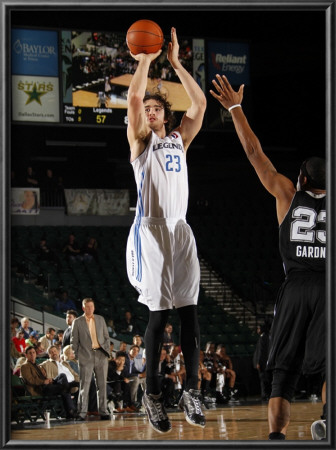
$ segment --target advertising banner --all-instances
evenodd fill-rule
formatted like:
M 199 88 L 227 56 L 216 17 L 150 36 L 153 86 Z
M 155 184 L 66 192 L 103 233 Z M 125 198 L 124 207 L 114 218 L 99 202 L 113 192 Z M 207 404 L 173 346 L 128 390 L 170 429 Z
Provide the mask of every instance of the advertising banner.
M 212 80 L 216 78 L 216 74 L 225 75 L 235 90 L 242 84 L 248 85 L 250 82 L 250 63 L 249 44 L 245 43 L 214 41 L 207 42 L 207 56 L 208 68 L 207 72 L 208 80 L 208 84 L 212 87 Z M 207 124 L 209 129 L 215 129 L 235 132 L 232 120 L 231 114 L 226 110 L 216 101 L 211 97 L 208 102 L 207 111 Z
M 193 76 L 203 91 L 204 93 L 206 89 L 205 70 L 205 52 L 204 48 L 205 46 L 204 39 L 193 39 L 193 48 L 192 52 L 193 56 Z
M 47 122 L 59 122 L 59 80 L 55 77 L 32 76 L 22 75 L 12 75 L 12 119 L 16 121 Z
M 12 74 L 37 75 L 56 77 L 58 76 L 58 33 L 55 31 L 35 30 L 23 29 L 12 29 L 12 50 L 11 54 L 12 58 Z
M 25 188 L 11 188 L 11 214 L 30 215 L 36 215 L 40 213 L 40 189 L 33 187 L 29 187 Z
M 129 190 L 115 190 L 93 189 L 64 189 L 65 195 L 67 211 L 67 215 L 97 215 L 101 216 L 124 215 L 128 214 L 129 210 Z
M 249 47 L 248 43 L 243 43 L 216 41 L 209 41 L 207 49 L 208 51 L 208 74 L 210 82 L 213 78 L 214 80 L 216 74 L 226 75 L 232 86 L 238 86 L 242 84 L 248 85 L 250 81 L 249 70 L 250 72 L 250 64 Z

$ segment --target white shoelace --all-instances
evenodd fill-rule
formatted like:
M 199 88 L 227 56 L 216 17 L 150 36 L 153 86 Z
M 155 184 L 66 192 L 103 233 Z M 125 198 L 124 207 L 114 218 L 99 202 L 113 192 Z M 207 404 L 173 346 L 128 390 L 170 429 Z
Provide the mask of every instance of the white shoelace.
M 153 405 L 155 409 L 155 413 L 152 418 L 155 421 L 159 421 L 166 420 L 167 418 L 167 416 L 163 408 L 163 407 L 162 403 L 158 400 L 157 399 L 149 398 L 149 400 L 153 402 Z M 151 411 L 152 413 L 152 410 Z
M 198 398 L 193 396 L 189 393 L 190 397 L 190 406 L 191 404 L 193 411 L 191 412 L 199 415 L 203 415 L 202 409 L 201 406 L 201 402 Z

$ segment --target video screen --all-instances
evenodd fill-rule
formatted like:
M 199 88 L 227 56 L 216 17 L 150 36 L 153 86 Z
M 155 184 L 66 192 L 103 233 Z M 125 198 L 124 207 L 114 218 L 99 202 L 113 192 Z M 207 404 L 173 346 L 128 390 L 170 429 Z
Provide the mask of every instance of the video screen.
M 125 33 L 112 32 L 108 33 L 89 31 L 62 31 L 62 73 L 63 95 L 63 123 L 74 123 L 123 126 L 127 126 L 127 94 L 130 83 L 138 63 L 131 56 L 127 46 Z M 178 112 L 185 112 L 190 105 L 190 101 L 183 87 L 167 59 L 167 45 L 170 38 L 166 38 L 160 55 L 152 64 L 149 73 L 147 91 L 151 93 L 158 92 L 163 93 L 172 105 L 172 110 Z M 193 39 L 180 38 L 180 58 L 183 66 L 193 75 Z

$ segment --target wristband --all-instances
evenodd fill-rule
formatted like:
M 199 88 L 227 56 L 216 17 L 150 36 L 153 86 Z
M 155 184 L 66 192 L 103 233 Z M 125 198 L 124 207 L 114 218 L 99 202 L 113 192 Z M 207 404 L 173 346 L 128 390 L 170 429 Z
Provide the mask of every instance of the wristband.
M 232 106 L 228 108 L 228 110 L 230 113 L 232 109 L 239 107 L 241 107 L 241 104 L 234 104 L 236 105 L 232 105 Z

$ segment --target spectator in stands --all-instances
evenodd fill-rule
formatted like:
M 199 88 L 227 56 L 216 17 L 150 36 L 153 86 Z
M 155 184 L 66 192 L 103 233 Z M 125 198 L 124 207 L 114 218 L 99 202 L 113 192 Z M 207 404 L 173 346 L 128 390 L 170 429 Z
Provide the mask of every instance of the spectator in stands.
M 75 354 L 74 352 L 71 344 L 67 344 L 63 349 L 63 352 L 61 356 L 62 359 L 63 357 L 63 360 L 68 362 L 74 371 L 78 374 L 79 374 L 79 367 L 78 362 L 75 358 Z
M 54 176 L 52 168 L 51 170 L 49 167 L 46 171 L 41 183 L 41 190 L 46 194 L 47 206 L 54 206 L 53 200 L 54 200 L 58 185 L 58 182 L 57 177 Z
M 61 343 L 61 346 L 63 342 L 64 330 L 60 329 L 58 330 L 57 330 L 54 341 L 54 343 L 57 342 Z
M 25 182 L 25 186 L 23 187 L 28 187 L 33 186 L 31 187 L 36 187 L 39 185 L 39 181 L 37 176 L 32 167 L 33 166 L 28 166 L 26 172 Z
M 18 329 L 16 336 L 12 337 L 12 341 L 14 344 L 15 348 L 17 351 L 17 358 L 25 355 L 26 342 L 24 337 L 24 333 L 22 329 Z
M 135 410 L 136 410 L 136 405 L 138 401 L 138 389 L 142 378 L 145 378 L 146 375 L 144 371 L 140 372 L 140 371 L 136 369 L 135 363 L 136 357 L 139 352 L 139 347 L 136 345 L 132 345 L 129 351 L 126 355 L 125 365 L 122 374 L 123 376 L 131 381 L 130 390 L 130 397 L 131 403 L 129 406 Z
M 47 353 L 44 349 L 41 342 L 38 341 L 34 347 L 35 347 L 36 353 L 38 359 L 42 358 L 46 358 L 48 354 Z
M 14 343 L 11 339 L 10 342 L 10 366 L 11 370 L 13 370 L 16 364 L 17 358 L 18 360 L 21 356 L 21 355 L 17 350 L 15 347 Z
M 15 366 L 17 360 L 22 354 L 17 348 L 14 341 L 13 342 L 13 338 L 17 338 L 17 334 L 20 324 L 20 323 L 17 317 L 15 317 L 11 319 L 10 328 L 11 326 L 11 330 L 10 351 L 10 362 L 12 370 Z
M 204 355 L 204 364 L 207 369 L 212 375 L 212 377 L 210 383 L 210 388 L 214 390 L 216 389 L 217 379 L 217 358 L 218 360 L 216 353 L 216 345 L 214 342 L 210 341 L 206 343 L 206 345 Z
M 51 250 L 47 244 L 47 241 L 45 237 L 41 237 L 37 250 L 38 260 L 43 261 L 47 261 L 52 262 L 57 268 L 59 262 L 56 253 L 52 250 Z
M 117 333 L 115 329 L 114 321 L 113 319 L 109 319 L 107 323 L 107 328 L 110 336 L 112 337 L 116 337 L 117 335 Z
M 136 324 L 133 318 L 132 317 L 132 313 L 129 311 L 127 311 L 126 310 L 124 319 L 121 321 L 120 326 L 120 333 L 125 334 L 137 334 L 138 332 Z
M 91 382 L 89 390 L 88 412 L 87 415 L 98 415 L 97 394 L 97 390 L 95 380 L 93 375 Z M 64 346 L 62 355 L 64 362 L 65 360 L 78 375 L 79 373 L 79 366 L 78 362 L 75 358 L 75 354 L 73 348 L 71 344 Z M 79 391 L 74 393 L 75 403 L 77 404 L 78 397 Z
M 207 368 L 204 364 L 205 354 L 204 350 L 200 350 L 200 354 L 199 373 L 199 385 L 198 389 L 202 390 L 201 391 L 204 402 L 205 402 L 209 400 L 210 392 L 210 384 L 212 376 L 212 374 Z
M 97 249 L 98 245 L 97 241 L 94 237 L 90 237 L 88 241 L 83 247 L 81 253 L 84 261 L 89 262 L 93 260 L 97 261 L 98 257 L 98 254 Z
M 39 342 L 41 342 L 42 348 L 43 351 L 47 353 L 48 349 L 53 343 L 56 331 L 54 328 L 50 327 L 46 330 L 46 334 L 43 336 L 39 338 Z
M 73 321 L 78 317 L 77 311 L 74 309 L 68 309 L 66 312 L 66 323 L 68 326 L 64 332 L 62 342 L 62 347 L 63 351 L 66 346 L 70 345 L 71 332 L 72 326 Z
M 169 323 L 167 323 L 164 332 L 163 342 L 163 346 L 168 354 L 170 351 L 171 346 L 175 344 L 176 340 L 175 336 L 173 334 L 173 326 Z
M 23 317 L 21 320 L 21 325 L 20 329 L 22 329 L 24 333 L 24 338 L 27 339 L 28 339 L 30 334 L 33 330 L 33 329 L 30 325 L 29 326 L 30 322 L 28 317 Z
M 116 351 L 114 349 L 114 343 L 112 339 L 110 339 L 110 355 L 109 359 L 112 360 L 110 359 L 115 359 L 116 355 Z
M 173 345 L 170 349 L 168 365 L 169 370 L 168 377 L 172 379 L 174 383 L 174 404 L 178 402 L 179 398 L 182 394 L 183 386 L 185 383 L 185 378 L 186 372 L 183 355 L 182 355 L 180 345 Z
M 77 372 L 73 369 L 67 361 L 61 360 L 59 351 L 55 345 L 51 345 L 48 349 L 48 353 L 49 359 L 41 364 L 40 363 L 40 367 L 44 368 L 46 373 L 47 377 L 54 379 L 63 372 L 66 376 L 68 382 L 71 394 L 72 394 L 78 391 L 79 383 L 79 376 Z
M 132 340 L 133 344 L 133 345 L 137 345 L 139 348 L 139 352 L 135 359 L 135 368 L 141 372 L 145 369 L 145 360 L 144 362 L 145 356 L 145 350 L 143 346 L 143 341 L 141 336 L 137 334 L 135 335 L 134 335 Z
M 21 374 L 21 367 L 26 361 L 26 356 L 22 356 L 18 358 L 15 365 L 13 369 L 13 375 L 19 376 L 20 378 Z
M 66 290 L 62 291 L 59 298 L 57 299 L 55 309 L 58 313 L 66 313 L 66 311 L 72 309 L 72 310 L 76 310 L 76 306 L 74 301 L 73 300 L 69 298 L 68 292 L 69 291 Z
M 127 352 L 127 343 L 124 341 L 120 341 L 119 346 L 119 351 Z
M 260 382 L 261 394 L 261 399 L 264 401 L 268 401 L 271 393 L 271 389 L 272 375 L 271 371 L 267 371 L 266 368 L 269 352 L 270 339 L 269 332 L 269 327 L 267 323 L 257 326 L 257 333 L 259 336 L 253 358 L 254 366 L 258 372 Z
M 125 364 L 126 357 L 126 353 L 122 351 L 117 351 L 115 359 L 109 359 L 108 371 L 107 380 L 107 394 L 108 402 L 113 402 L 115 406 L 115 412 L 125 412 L 126 408 L 127 398 L 130 402 L 129 384 L 129 380 L 123 376 L 123 372 Z M 130 412 L 134 410 L 129 409 L 129 413 Z M 125 404 L 125 408 L 123 407 Z
M 235 402 L 239 401 L 237 397 L 237 389 L 234 389 L 236 377 L 236 373 L 233 369 L 233 365 L 230 356 L 227 355 L 225 345 L 220 343 L 217 347 L 216 352 L 218 358 L 217 363 L 217 373 L 223 373 L 225 378 L 225 388 L 226 386 L 228 391 L 229 397 L 229 402 Z M 228 381 L 228 386 L 226 385 Z
M 162 347 L 160 356 L 158 372 L 161 381 L 160 384 L 162 393 L 164 400 L 164 406 L 168 408 L 173 408 L 176 404 L 174 393 L 175 377 L 171 373 L 171 369 L 168 364 L 167 353 L 166 349 Z
M 19 328 L 20 328 L 20 322 L 18 318 L 17 317 L 13 317 L 11 320 L 10 324 L 11 328 L 11 337 L 15 337 Z
M 61 354 L 62 348 L 62 342 L 58 340 L 55 340 L 53 345 L 56 346 L 56 347 L 59 351 Z
M 36 352 L 34 347 L 28 347 L 26 350 L 26 362 L 21 367 L 21 376 L 25 381 L 27 388 L 31 395 L 36 396 L 40 395 L 44 396 L 57 395 L 61 395 L 62 397 L 67 418 L 75 418 L 75 409 L 70 392 L 71 386 L 68 382 L 65 374 L 61 373 L 54 378 L 48 378 L 45 369 L 36 364 Z
M 68 364 L 74 372 L 78 375 L 79 375 L 79 367 L 78 362 L 75 358 L 75 355 L 72 347 L 70 344 L 65 346 L 62 350 L 64 352 L 60 355 L 60 359 Z M 75 405 L 77 405 L 79 390 L 77 390 L 77 391 L 73 393 L 73 400 Z
M 31 346 L 35 347 L 37 342 L 38 342 L 39 336 L 39 335 L 37 331 L 33 331 L 29 334 L 29 338 L 25 340 L 26 344 L 26 348 L 30 346 Z
M 143 341 L 141 336 L 137 334 L 138 335 L 134 335 L 132 341 L 133 341 L 133 345 L 137 345 L 139 349 L 139 353 L 136 355 L 134 363 L 135 367 L 139 372 L 144 374 L 145 371 L 146 367 L 145 350 L 143 346 Z M 139 383 L 143 391 L 145 390 L 146 383 L 146 379 L 145 375 L 142 376 L 144 377 L 140 377 Z
M 81 250 L 79 244 L 77 243 L 75 235 L 71 233 L 68 238 L 68 239 L 63 248 L 62 251 L 71 262 L 73 262 L 77 260 L 81 261 L 82 259 Z

